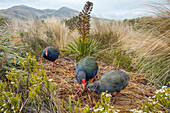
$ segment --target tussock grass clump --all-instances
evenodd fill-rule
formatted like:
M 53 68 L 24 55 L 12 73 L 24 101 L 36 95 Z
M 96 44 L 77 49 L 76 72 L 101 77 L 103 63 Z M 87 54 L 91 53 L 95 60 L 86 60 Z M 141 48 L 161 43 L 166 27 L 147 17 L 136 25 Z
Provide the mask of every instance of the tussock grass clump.
M 42 20 L 44 21 L 37 20 L 29 22 L 19 22 L 18 25 L 24 29 L 20 32 L 22 32 L 20 36 L 23 41 L 24 44 L 27 48 L 28 49 L 32 51 L 36 56 L 40 56 L 43 49 L 47 46 L 53 46 L 58 48 L 62 50 L 65 46 L 65 45 L 71 41 L 72 41 L 77 37 L 78 33 L 79 32 L 75 30 L 71 32 L 65 24 L 58 21 L 51 19 L 47 19 L 49 20 Z
M 152 13 L 156 15 L 155 21 L 153 21 L 153 25 L 155 26 L 152 26 L 153 29 L 157 31 L 159 31 L 157 32 L 161 34 L 164 33 L 168 33 L 168 32 L 170 28 L 170 16 L 169 18 L 170 12 L 170 7 L 169 9 L 170 1 L 168 0 L 162 0 L 162 2 L 154 2 L 150 4 L 146 5 L 151 8 L 152 8 Z
M 131 71 L 130 69 L 132 68 L 130 67 L 131 61 L 131 57 L 127 50 L 122 48 L 122 44 L 121 42 L 120 35 L 126 31 L 127 30 L 123 25 L 122 23 L 119 23 L 115 21 L 109 21 L 103 20 L 101 21 L 95 21 L 93 22 L 91 32 L 93 37 L 101 42 L 101 46 L 99 51 L 96 54 L 95 52 L 95 56 L 110 64 L 113 64 L 115 68 L 116 67 L 123 68 L 128 70 Z
M 166 82 L 163 80 L 166 80 L 168 76 L 168 71 L 169 71 L 168 67 L 169 61 L 168 54 L 170 50 L 168 44 L 167 46 L 167 41 L 163 40 L 164 36 L 161 37 L 161 36 L 156 37 L 156 36 L 150 33 L 147 33 L 141 30 L 137 32 L 133 32 L 133 30 L 129 30 L 126 35 L 121 36 L 122 41 L 123 45 L 122 47 L 130 52 L 131 52 L 135 53 L 135 57 L 133 57 L 133 61 L 131 65 L 132 65 L 134 70 L 135 70 L 139 73 L 148 73 L 151 78 L 151 80 L 156 82 L 157 84 L 159 80 L 160 83 L 167 83 L 167 80 Z
M 96 23 L 92 25 L 92 30 L 91 28 L 92 35 L 102 42 L 101 49 L 101 50 L 94 55 L 98 56 L 104 61 L 111 64 L 115 67 L 123 68 L 129 71 L 133 71 L 139 73 L 146 73 L 149 77 L 150 75 L 150 79 L 154 84 L 158 84 L 158 83 L 162 85 L 167 83 L 169 79 L 168 77 L 169 69 L 169 62 L 169 57 L 168 53 L 170 52 L 169 44 L 168 46 L 169 41 L 168 36 L 163 33 L 164 34 L 155 35 L 155 33 L 153 33 L 152 29 L 146 33 L 145 29 L 139 29 L 134 30 L 134 28 L 130 26 L 126 26 L 125 27 L 123 23 L 113 22 L 108 22 L 102 21 L 104 22 L 94 22 Z

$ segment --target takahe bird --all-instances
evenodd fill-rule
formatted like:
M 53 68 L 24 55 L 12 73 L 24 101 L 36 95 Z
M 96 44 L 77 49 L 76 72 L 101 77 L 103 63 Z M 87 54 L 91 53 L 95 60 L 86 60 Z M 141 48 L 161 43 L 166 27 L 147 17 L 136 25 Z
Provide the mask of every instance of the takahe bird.
M 42 56 L 46 59 L 54 63 L 53 64 L 52 66 L 54 67 L 55 61 L 58 57 L 59 55 L 60 54 L 58 49 L 54 47 L 50 46 L 46 47 L 43 51 Z
M 106 71 L 100 80 L 92 83 L 87 86 L 87 89 L 92 92 L 94 91 L 95 92 L 101 94 L 103 92 L 109 91 L 107 92 L 112 94 L 113 92 L 117 92 L 117 93 L 115 97 L 112 102 L 113 103 L 116 99 L 121 90 L 122 90 L 128 85 L 130 78 L 130 76 L 126 73 L 122 71 L 118 70 L 113 70 L 109 71 Z
M 77 63 L 76 68 L 76 74 L 77 74 L 76 78 L 78 82 L 82 85 L 84 91 L 85 89 L 85 83 L 95 77 L 97 73 L 98 69 L 98 65 L 96 61 L 93 57 L 88 57 L 90 56 L 86 57 L 83 59 L 82 59 Z M 82 90 L 81 88 L 78 90 Z

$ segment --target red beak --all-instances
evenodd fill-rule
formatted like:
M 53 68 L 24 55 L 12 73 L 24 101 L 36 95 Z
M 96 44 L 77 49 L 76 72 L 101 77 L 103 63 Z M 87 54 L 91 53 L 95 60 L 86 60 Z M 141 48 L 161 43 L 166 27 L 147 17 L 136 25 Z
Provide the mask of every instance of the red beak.
M 45 50 L 45 55 L 48 56 L 48 50 Z
M 82 85 L 84 91 L 85 89 L 85 83 L 86 79 L 82 79 Z

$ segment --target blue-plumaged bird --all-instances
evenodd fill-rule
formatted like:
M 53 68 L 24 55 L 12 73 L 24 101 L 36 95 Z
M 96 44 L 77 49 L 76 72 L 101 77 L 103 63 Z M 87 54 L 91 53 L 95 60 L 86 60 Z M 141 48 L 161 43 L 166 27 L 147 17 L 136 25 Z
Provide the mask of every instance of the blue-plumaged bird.
M 77 63 L 76 68 L 76 75 L 77 73 L 76 77 L 77 81 L 81 84 L 84 90 L 85 90 L 85 83 L 96 76 L 98 69 L 98 65 L 96 61 L 93 57 L 88 57 L 90 56 L 86 57 L 82 59 Z
M 117 93 L 114 99 L 113 98 L 113 103 L 122 89 L 123 90 L 128 84 L 130 79 L 130 76 L 126 73 L 122 71 L 118 70 L 112 70 L 110 71 L 106 71 L 100 80 L 92 83 L 87 86 L 87 89 L 92 92 L 95 92 L 101 94 L 102 92 L 106 92 L 107 91 L 108 93 L 117 92 Z
M 58 49 L 54 47 L 50 46 L 49 46 L 45 48 L 42 53 L 42 56 L 46 59 L 54 63 L 53 64 L 52 66 L 54 67 L 55 61 L 58 57 L 59 55 L 60 54 Z

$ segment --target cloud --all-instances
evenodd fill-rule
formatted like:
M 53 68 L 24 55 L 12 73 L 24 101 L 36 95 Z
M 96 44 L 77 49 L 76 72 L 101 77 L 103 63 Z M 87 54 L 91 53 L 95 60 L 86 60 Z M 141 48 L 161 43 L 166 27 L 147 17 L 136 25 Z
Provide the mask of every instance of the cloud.
M 106 18 L 115 19 L 131 18 L 136 17 L 141 15 L 145 15 L 144 11 L 145 12 L 147 12 L 148 8 L 143 4 L 151 3 L 152 0 L 90 0 L 94 5 L 93 9 L 92 14 L 97 16 Z M 58 9 L 63 6 L 65 6 L 76 10 L 81 11 L 84 6 L 87 0 L 0 0 L 0 8 L 2 9 L 11 7 L 15 5 L 25 5 L 36 8 L 44 9 L 48 8 L 49 9 Z M 153 2 L 158 2 L 161 0 L 153 0 L 155 1 Z

